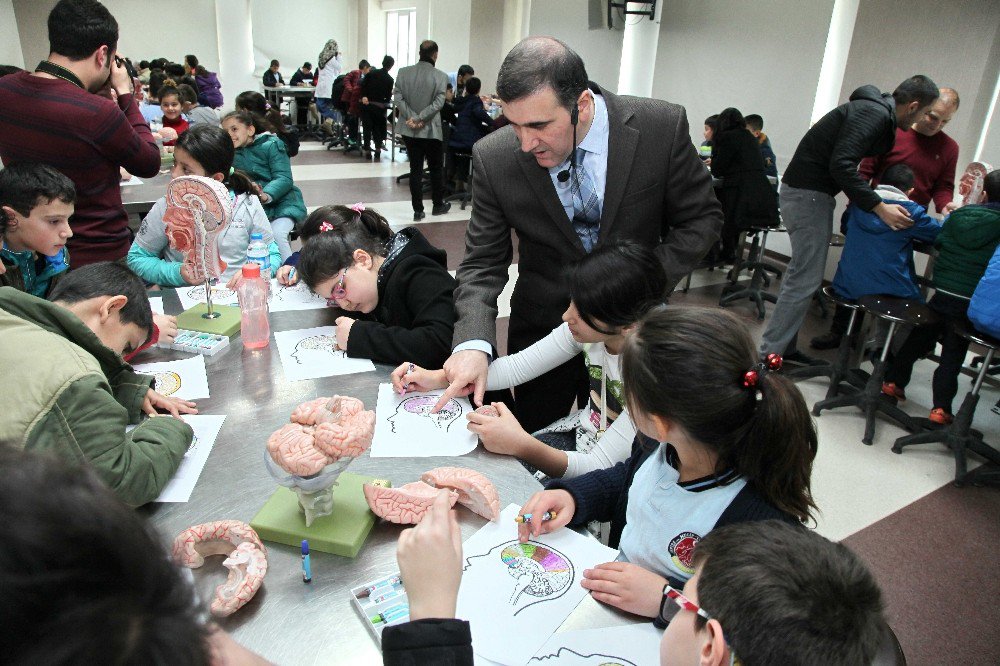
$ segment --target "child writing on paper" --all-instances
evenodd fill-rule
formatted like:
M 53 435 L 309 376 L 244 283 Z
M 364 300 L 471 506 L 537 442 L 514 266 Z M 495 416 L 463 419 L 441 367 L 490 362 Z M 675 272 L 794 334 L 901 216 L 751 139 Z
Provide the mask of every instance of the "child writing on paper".
M 327 206 L 319 207 L 309 215 L 298 230 L 299 240 L 303 247 L 313 238 L 324 231 L 333 230 L 333 225 L 330 221 L 336 214 L 337 206 Z M 278 270 L 275 277 L 280 285 L 293 285 L 298 283 L 300 279 L 297 269 L 301 255 L 301 251 L 296 251 L 289 256 Z
M 735 315 L 720 309 L 657 306 L 640 320 L 634 332 L 627 337 L 622 352 L 622 377 L 629 414 L 642 435 L 628 461 L 569 480 L 553 480 L 527 501 L 520 513 L 532 513 L 532 521 L 519 527 L 520 541 L 567 526 L 582 526 L 591 521 L 611 522 L 609 545 L 620 549 L 619 560 L 585 571 L 583 584 L 596 600 L 651 619 L 656 616 L 664 583 L 680 587 L 693 573 L 691 554 L 696 543 L 715 528 L 727 524 L 774 518 L 797 524 L 808 520 L 815 506 L 810 490 L 811 466 L 817 450 L 817 436 L 801 393 L 790 380 L 773 372 L 782 364 L 776 353 L 760 362 L 749 329 Z M 542 515 L 553 510 L 558 517 L 543 523 Z
M 328 214 L 320 224 L 322 232 L 304 244 L 298 269 L 301 280 L 315 293 L 334 302 L 340 309 L 360 314 L 357 318 L 342 316 L 336 319 L 337 345 L 348 357 L 369 359 L 382 363 L 397 364 L 407 359 L 438 368 L 450 354 L 455 317 L 453 293 L 457 281 L 447 271 L 446 253 L 430 244 L 416 227 L 407 227 L 394 234 L 383 216 L 359 203 L 352 206 L 331 206 L 321 210 Z
M 260 189 L 259 197 L 272 227 L 272 233 L 278 245 L 282 261 L 292 254 L 288 236 L 294 227 L 306 217 L 306 211 L 301 191 L 294 185 L 289 157 L 284 142 L 270 131 L 270 124 L 262 117 L 243 111 L 233 111 L 223 118 L 223 127 L 229 134 L 236 150 L 234 166 L 248 173 Z
M 220 281 L 225 281 L 237 274 L 245 262 L 251 233 L 260 233 L 269 247 L 273 275 L 280 261 L 267 218 L 255 192 L 253 183 L 246 174 L 232 168 L 234 148 L 226 132 L 217 126 L 201 125 L 192 128 L 179 137 L 176 147 L 171 179 L 186 176 L 203 176 L 220 181 L 229 188 L 234 206 L 232 221 L 218 236 L 219 254 L 228 266 Z M 169 246 L 163 218 L 167 208 L 165 195 L 157 201 L 141 224 L 127 258 L 128 266 L 148 283 L 169 287 L 175 287 L 199 283 L 187 271 L 182 254 Z
M 551 477 L 573 478 L 593 470 L 611 467 L 629 458 L 636 430 L 625 411 L 619 356 L 626 335 L 645 311 L 662 300 L 667 281 L 661 262 L 650 249 L 633 241 L 600 245 L 578 262 L 569 277 L 571 303 L 563 316 L 564 323 L 541 340 L 521 352 L 496 359 L 490 366 L 486 390 L 509 388 L 527 382 L 583 352 L 590 380 L 590 397 L 584 408 L 532 435 L 524 431 L 508 407 L 494 402 L 499 418 L 475 412 L 468 414 L 469 428 L 478 435 L 487 451 L 516 456 Z M 425 391 L 448 387 L 443 370 L 429 371 L 403 363 L 391 374 L 395 389 Z

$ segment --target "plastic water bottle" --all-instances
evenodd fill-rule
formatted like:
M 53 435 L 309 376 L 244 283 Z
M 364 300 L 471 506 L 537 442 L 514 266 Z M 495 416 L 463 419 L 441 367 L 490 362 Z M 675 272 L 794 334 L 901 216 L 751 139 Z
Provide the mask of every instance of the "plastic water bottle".
M 248 349 L 261 349 L 269 345 L 270 330 L 268 315 L 268 284 L 261 276 L 260 266 L 256 263 L 247 262 L 242 268 L 242 279 L 237 287 L 237 294 L 241 312 L 241 336 L 244 347 Z
M 265 244 L 261 233 L 251 233 L 251 241 L 247 250 L 247 263 L 254 263 L 260 265 L 260 273 L 266 280 L 270 280 L 270 259 L 267 245 Z

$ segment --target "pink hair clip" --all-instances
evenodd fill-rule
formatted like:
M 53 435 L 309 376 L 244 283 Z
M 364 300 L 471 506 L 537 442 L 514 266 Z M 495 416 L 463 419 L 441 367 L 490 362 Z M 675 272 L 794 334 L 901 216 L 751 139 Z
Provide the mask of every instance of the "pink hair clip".
M 328 221 L 323 221 L 319 227 L 319 232 L 326 232 L 334 230 L 334 225 Z
M 360 214 L 362 212 L 366 210 L 365 206 L 362 202 L 358 202 L 348 207 L 353 211 Z

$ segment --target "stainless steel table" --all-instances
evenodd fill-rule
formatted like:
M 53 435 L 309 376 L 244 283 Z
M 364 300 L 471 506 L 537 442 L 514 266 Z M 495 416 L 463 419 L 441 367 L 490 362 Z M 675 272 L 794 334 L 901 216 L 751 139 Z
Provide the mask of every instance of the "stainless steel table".
M 199 401 L 199 410 L 205 414 L 224 414 L 228 416 L 188 503 L 154 504 L 142 509 L 166 541 L 191 525 L 229 518 L 249 522 L 277 487 L 263 463 L 265 441 L 272 432 L 287 422 L 293 407 L 306 400 L 338 393 L 357 397 L 374 410 L 378 384 L 387 380 L 392 367 L 380 365 L 374 372 L 294 382 L 285 381 L 276 345 L 254 352 L 244 350 L 237 335 L 224 352 L 206 359 L 212 398 Z M 252 601 L 234 615 L 219 623 L 241 643 L 275 662 L 286 664 L 381 664 L 378 647 L 350 602 L 349 588 L 397 570 L 394 546 L 403 527 L 387 523 L 377 524 L 355 560 L 317 552 L 312 553 L 313 583 L 303 584 L 298 549 L 268 542 L 269 568 L 263 587 Z M 395 486 L 418 480 L 421 473 L 437 466 L 462 465 L 484 473 L 498 488 L 502 505 L 523 502 L 541 486 L 514 458 L 492 454 L 480 448 L 461 458 L 436 457 L 372 459 L 366 454 L 352 462 L 347 471 L 391 479 Z M 271 314 L 271 330 L 287 330 L 333 324 L 334 310 L 311 310 Z M 566 626 L 606 626 L 623 622 L 615 613 L 600 607 L 589 598 Z M 214 588 L 226 578 L 219 556 L 194 574 L 202 599 L 210 599 Z M 485 524 L 483 519 L 462 508 L 458 513 L 464 540 Z M 155 349 L 142 356 L 141 362 L 168 360 L 184 356 L 178 351 Z M 163 292 L 165 311 L 174 315 L 182 310 L 173 289 Z
M 161 173 L 151 178 L 142 178 L 143 182 L 141 185 L 130 185 L 121 187 L 121 195 L 125 210 L 130 215 L 134 214 L 144 217 L 154 205 L 157 200 L 165 195 L 166 187 L 170 180 L 169 168 L 161 169 Z

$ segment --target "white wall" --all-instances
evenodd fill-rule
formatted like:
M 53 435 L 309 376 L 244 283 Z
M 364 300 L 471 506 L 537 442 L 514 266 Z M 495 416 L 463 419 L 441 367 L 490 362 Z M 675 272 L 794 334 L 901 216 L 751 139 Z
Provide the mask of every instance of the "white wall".
M 463 64 L 470 64 L 470 59 L 471 33 L 471 18 L 472 2 L 468 0 L 432 0 L 429 4 L 429 28 L 426 37 L 437 42 L 439 47 L 439 53 L 436 67 L 445 72 L 454 72 Z M 418 43 L 423 39 L 418 32 Z M 496 25 L 497 33 L 500 25 Z
M 11 65 L 24 68 L 24 60 L 20 38 L 18 33 L 13 4 L 13 0 L 0 0 L 0 64 Z
M 219 60 L 215 7 L 215 2 L 200 0 L 171 0 L 169 7 L 130 0 L 101 0 L 119 22 L 119 52 L 131 58 L 134 63 L 159 57 L 165 57 L 180 63 L 186 54 L 194 54 L 209 71 L 218 72 Z M 169 18 L 162 20 L 157 16 L 163 10 Z
M 505 2 L 501 0 L 471 0 L 470 49 L 468 64 L 472 65 L 476 72 L 475 76 L 482 81 L 482 93 L 487 94 L 495 92 L 497 75 L 505 53 L 502 47 L 503 25 L 506 19 L 505 12 Z
M 345 71 L 355 68 L 359 60 L 370 55 L 358 53 L 357 4 L 356 0 L 301 0 L 285 5 L 269 0 L 251 0 L 251 13 L 254 45 L 255 73 L 261 75 L 269 66 L 271 59 L 278 59 L 281 64 L 281 70 L 286 80 L 307 60 L 316 68 L 318 56 L 328 39 L 336 39 L 343 54 Z
M 588 0 L 535 0 L 530 4 L 529 34 L 535 36 L 546 35 L 555 37 L 565 42 L 583 58 L 590 80 L 613 92 L 617 90 L 623 35 L 622 30 L 588 30 Z

